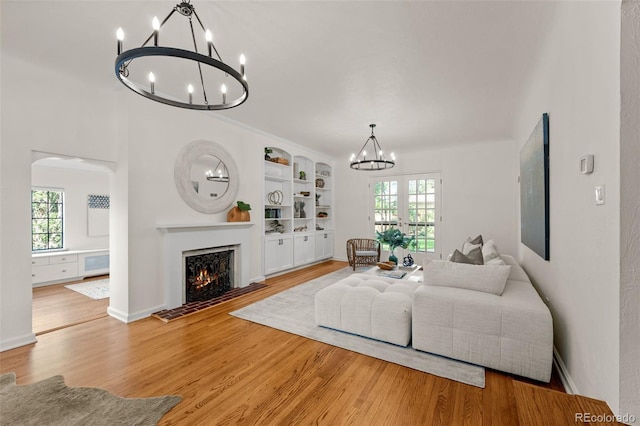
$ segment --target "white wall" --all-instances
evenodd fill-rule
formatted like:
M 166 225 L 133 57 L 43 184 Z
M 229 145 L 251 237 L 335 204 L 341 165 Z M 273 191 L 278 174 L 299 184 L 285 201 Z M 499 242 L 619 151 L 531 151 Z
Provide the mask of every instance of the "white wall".
M 92 171 L 44 166 L 34 163 L 32 167 L 32 187 L 51 187 L 64 189 L 64 221 L 65 227 L 64 232 L 65 248 L 70 250 L 99 249 L 109 247 L 109 236 L 88 236 L 88 217 L 87 198 L 88 194 L 109 195 L 109 176 L 106 171 Z
M 577 391 L 581 394 L 605 400 L 616 413 L 619 401 L 619 289 L 620 181 L 619 176 L 620 130 L 620 4 L 616 2 L 558 2 L 556 15 L 541 56 L 529 84 L 516 127 L 516 139 L 520 150 L 543 112 L 548 112 L 550 124 L 550 261 L 545 261 L 520 243 L 520 257 L 537 288 L 546 298 L 554 319 L 555 346 Z M 578 166 L 580 157 L 586 154 L 595 154 L 595 172 L 590 175 L 580 175 Z M 594 200 L 594 185 L 606 185 L 606 205 L 596 206 Z M 518 162 L 518 154 L 511 161 Z
M 251 255 L 250 280 L 262 279 L 262 237 L 263 163 L 265 146 L 279 146 L 294 154 L 305 155 L 316 160 L 331 163 L 330 158 L 326 156 L 240 125 L 215 115 L 175 108 L 152 102 L 123 89 L 118 92 L 118 124 L 121 137 L 127 139 L 119 145 L 118 161 L 113 192 L 121 194 L 112 198 L 115 211 L 126 211 L 126 217 L 118 214 L 111 235 L 116 241 L 125 240 L 124 233 L 128 236 L 128 255 L 114 260 L 127 271 L 126 275 L 111 276 L 116 297 L 111 299 L 110 313 L 128 322 L 145 316 L 165 307 L 163 268 L 156 267 L 164 260 L 163 236 L 157 226 L 163 224 L 177 224 L 225 222 L 227 210 L 211 215 L 200 213 L 190 208 L 181 198 L 174 182 L 174 165 L 181 148 L 195 140 L 211 140 L 224 146 L 236 163 L 240 179 L 237 199 L 252 204 Z
M 374 237 L 373 225 L 368 222 L 369 195 L 366 190 L 370 176 L 385 176 L 431 172 L 440 172 L 443 180 L 442 191 L 442 253 L 444 257 L 461 246 L 467 237 L 482 234 L 485 239 L 494 239 L 501 253 L 516 255 L 517 248 L 514 237 L 516 230 L 516 165 L 513 161 L 515 150 L 513 141 L 498 141 L 494 142 L 481 142 L 446 148 L 403 152 L 396 151 L 397 157 L 396 167 L 384 172 L 366 172 L 349 169 L 346 157 L 342 164 L 338 162 L 334 172 L 336 213 L 335 256 L 346 260 L 346 240 L 350 238 Z M 380 141 L 387 150 L 394 149 Z
M 0 351 L 35 341 L 32 331 L 31 306 L 31 288 L 30 199 L 32 151 L 47 152 L 75 157 L 112 161 L 115 157 L 114 142 L 115 137 L 114 100 L 112 93 L 106 90 L 101 90 L 72 78 L 66 73 L 60 73 L 13 57 L 4 50 L 4 45 L 12 41 L 3 37 L 1 85 L 2 97 L 2 113 L 0 173 L 1 196 L 0 235 L 1 254 L 0 263 Z

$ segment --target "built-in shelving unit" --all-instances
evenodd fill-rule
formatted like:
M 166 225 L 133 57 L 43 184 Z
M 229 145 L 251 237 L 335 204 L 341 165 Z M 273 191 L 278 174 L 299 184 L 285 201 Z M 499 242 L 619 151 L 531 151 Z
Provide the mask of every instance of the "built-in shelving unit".
M 265 147 L 264 181 L 264 271 L 266 275 L 333 256 L 333 227 L 331 167 L 327 164 L 316 162 L 304 155 L 294 155 L 280 148 L 274 147 Z

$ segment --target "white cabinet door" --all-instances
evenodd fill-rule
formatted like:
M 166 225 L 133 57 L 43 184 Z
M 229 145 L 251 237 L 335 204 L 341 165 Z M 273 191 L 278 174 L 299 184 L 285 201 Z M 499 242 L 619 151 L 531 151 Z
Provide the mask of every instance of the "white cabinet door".
M 315 260 L 315 241 L 314 234 L 303 234 L 301 235 L 296 235 L 294 239 L 294 266 L 298 266 L 312 262 Z
M 333 257 L 333 232 L 329 231 L 320 231 L 322 232 L 317 232 L 315 237 L 316 239 L 315 245 L 316 247 L 316 251 L 315 255 L 317 260 L 325 259 Z
M 264 248 L 264 274 L 267 275 L 286 269 L 293 267 L 292 238 L 291 236 L 265 237 Z

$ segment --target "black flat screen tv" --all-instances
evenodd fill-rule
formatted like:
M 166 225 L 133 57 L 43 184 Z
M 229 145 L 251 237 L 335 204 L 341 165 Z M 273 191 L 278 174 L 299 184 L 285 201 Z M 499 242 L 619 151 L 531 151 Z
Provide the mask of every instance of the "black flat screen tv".
M 520 182 L 521 242 L 544 259 L 550 260 L 549 203 L 549 119 L 548 114 L 544 113 L 520 152 Z

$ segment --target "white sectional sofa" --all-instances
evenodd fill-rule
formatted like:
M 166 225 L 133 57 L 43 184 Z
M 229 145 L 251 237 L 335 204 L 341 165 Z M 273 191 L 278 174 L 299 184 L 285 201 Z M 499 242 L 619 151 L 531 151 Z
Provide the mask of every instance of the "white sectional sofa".
M 553 334 L 551 314 L 532 285 L 527 275 L 512 256 L 501 255 L 505 265 L 462 265 L 458 263 L 437 261 L 425 268 L 424 283 L 373 276 L 368 274 L 354 274 L 317 292 L 315 296 L 316 324 L 323 326 L 403 346 L 410 344 L 415 349 L 546 382 L 550 380 L 552 362 Z M 433 267 L 437 263 L 441 274 Z
M 552 366 L 553 338 L 552 318 L 549 310 L 537 293 L 525 272 L 512 256 L 502 255 L 504 262 L 512 267 L 501 295 L 468 289 L 434 285 L 422 285 L 414 293 L 412 309 L 412 345 L 414 349 L 441 355 L 549 383 Z

